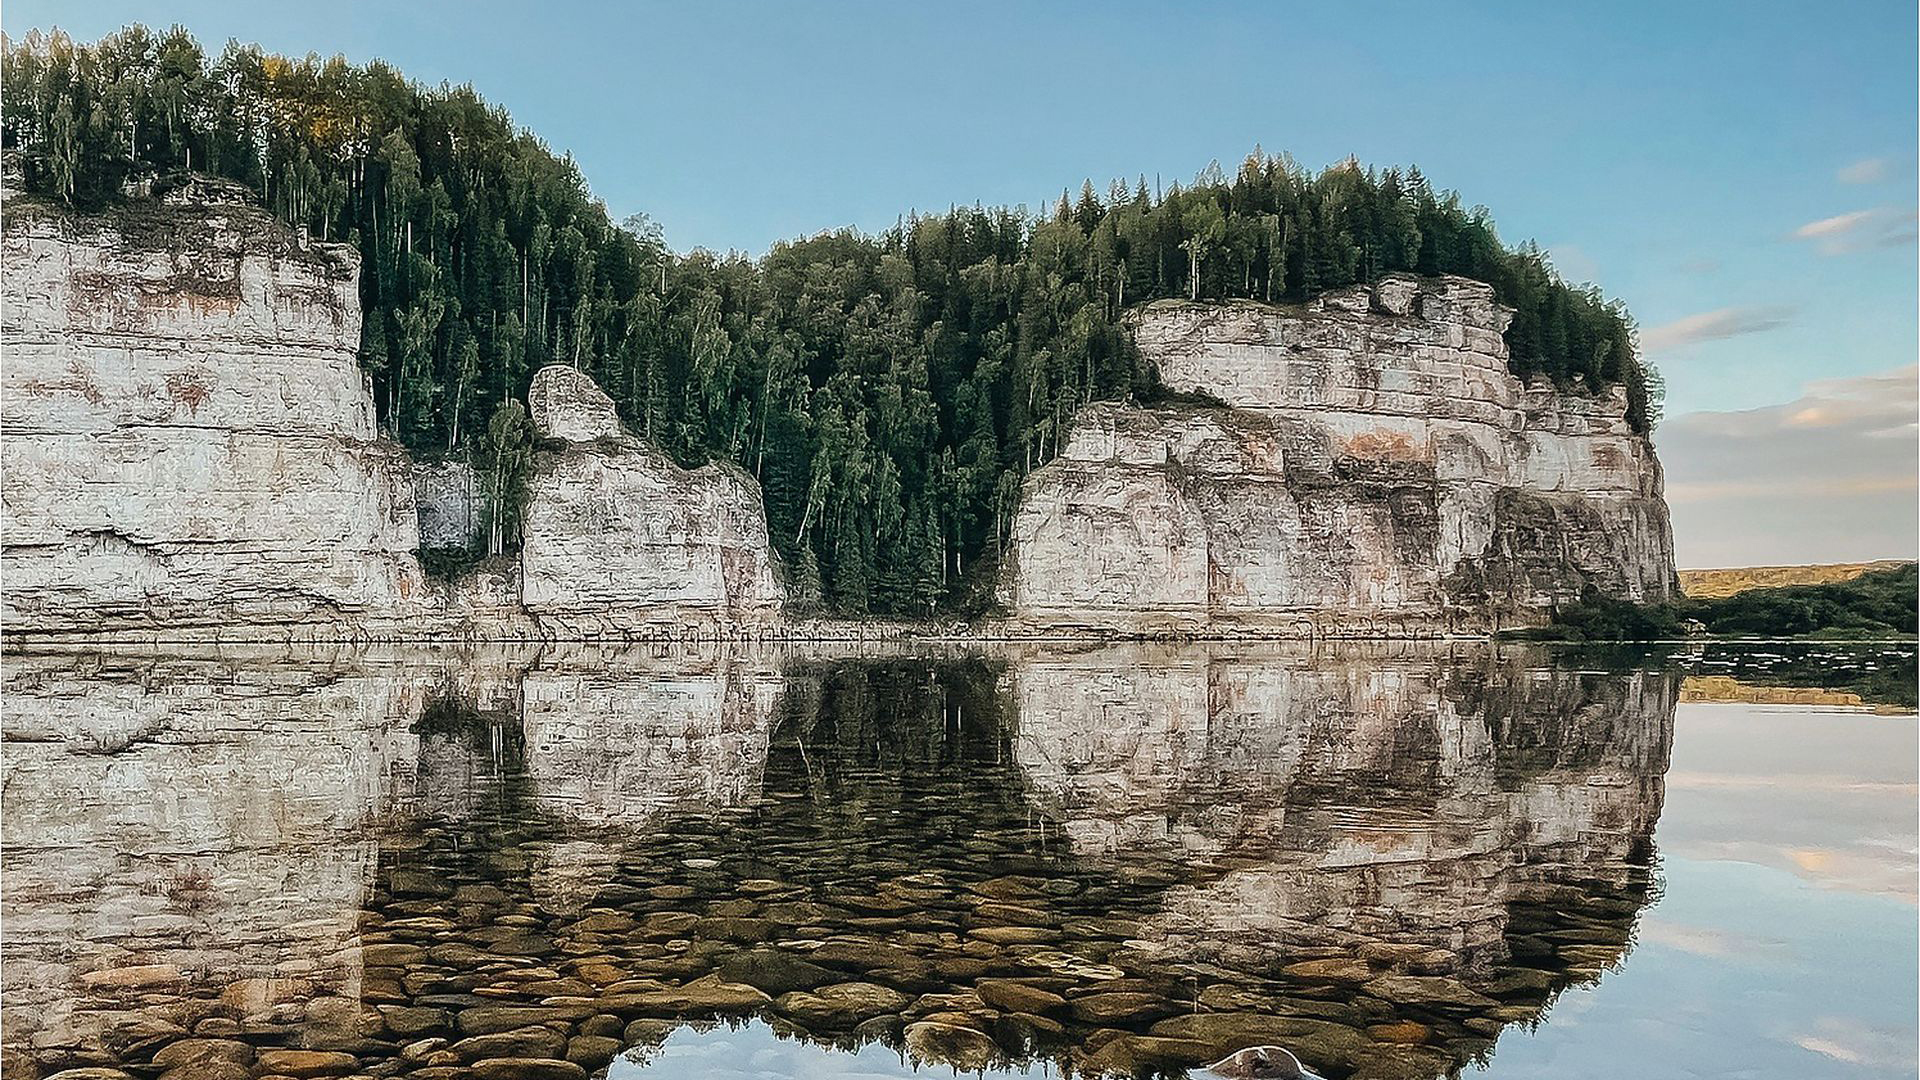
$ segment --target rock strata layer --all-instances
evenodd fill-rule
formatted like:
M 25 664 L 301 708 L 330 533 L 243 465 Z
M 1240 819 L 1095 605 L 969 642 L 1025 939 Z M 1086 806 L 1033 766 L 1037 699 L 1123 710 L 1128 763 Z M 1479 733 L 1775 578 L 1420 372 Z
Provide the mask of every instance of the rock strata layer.
M 132 628 L 343 623 L 396 612 L 420 593 L 417 530 L 405 454 L 376 435 L 373 405 L 355 358 L 360 329 L 357 255 L 344 245 L 303 242 L 255 208 L 218 199 L 165 206 L 139 202 L 113 214 L 77 217 L 16 197 L 10 199 L 0 260 L 9 293 L 0 330 L 6 343 L 0 428 L 4 433 L 4 611 L 8 627 L 73 633 Z
M 1002 584 L 1003 601 L 1028 625 L 1183 631 L 1415 634 L 1481 631 L 1500 624 L 1535 623 L 1589 587 L 1622 600 L 1661 601 L 1673 595 L 1673 555 L 1660 468 L 1648 438 L 1629 429 L 1624 390 L 1588 396 L 1512 376 L 1502 335 L 1510 315 L 1485 284 L 1459 278 L 1390 277 L 1376 284 L 1327 294 L 1300 308 L 1159 301 L 1134 315 L 1135 340 L 1171 391 L 1220 401 L 1220 407 L 1095 404 L 1082 411 L 1059 458 L 1030 477 L 1013 528 L 1013 565 Z
M 537 371 L 529 394 L 536 433 L 550 447 L 537 453 L 522 538 L 521 599 L 528 612 L 547 626 L 575 632 L 605 632 L 664 622 L 709 619 L 732 623 L 767 620 L 778 616 L 782 596 L 758 485 L 738 469 L 714 463 L 694 470 L 682 469 L 657 448 L 626 433 L 611 400 L 588 376 L 562 364 Z

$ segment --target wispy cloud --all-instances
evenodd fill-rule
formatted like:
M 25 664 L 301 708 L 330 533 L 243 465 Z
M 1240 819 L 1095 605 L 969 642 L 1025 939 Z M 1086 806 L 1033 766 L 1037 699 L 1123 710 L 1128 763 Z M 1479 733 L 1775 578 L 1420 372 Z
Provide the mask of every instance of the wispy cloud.
M 1867 1067 L 1876 1071 L 1911 1072 L 1916 1061 L 1911 1031 L 1873 1026 L 1851 1017 L 1816 1016 L 1811 1018 L 1811 1029 L 1793 1038 L 1793 1043 L 1802 1049 L 1845 1064 Z
M 1831 256 L 1851 253 L 1878 247 L 1898 246 L 1914 242 L 1916 238 L 1916 215 L 1913 210 L 1890 207 L 1881 207 L 1836 215 L 1808 222 L 1795 228 L 1790 235 L 1795 240 L 1812 243 L 1821 254 Z
M 1865 1058 L 1861 1053 L 1833 1040 L 1808 1035 L 1797 1038 L 1795 1042 L 1801 1048 L 1847 1064 L 1865 1064 Z
M 1920 364 L 1891 371 L 1810 382 L 1793 403 L 1736 412 L 1694 412 L 1669 419 L 1657 432 L 1680 563 L 1690 566 L 1782 565 L 1911 556 L 1920 543 Z
M 1836 178 L 1840 183 L 1857 185 L 1876 183 L 1886 178 L 1888 171 L 1888 161 L 1883 157 L 1870 157 L 1848 164 L 1837 171 Z
M 1792 312 L 1788 309 L 1777 307 L 1728 307 L 1691 315 L 1642 331 L 1640 338 L 1642 347 L 1647 353 L 1655 354 L 1695 343 L 1767 331 L 1784 324 Z
M 1636 939 L 1642 944 L 1661 945 L 1696 955 L 1714 957 L 1737 957 L 1750 961 L 1769 955 L 1774 958 L 1787 951 L 1783 943 L 1719 929 L 1691 925 L 1670 921 L 1655 914 L 1649 914 L 1640 924 Z
M 1873 211 L 1858 211 L 1817 220 L 1804 224 L 1794 230 L 1794 237 L 1802 239 L 1823 239 L 1847 235 L 1869 221 L 1873 215 Z

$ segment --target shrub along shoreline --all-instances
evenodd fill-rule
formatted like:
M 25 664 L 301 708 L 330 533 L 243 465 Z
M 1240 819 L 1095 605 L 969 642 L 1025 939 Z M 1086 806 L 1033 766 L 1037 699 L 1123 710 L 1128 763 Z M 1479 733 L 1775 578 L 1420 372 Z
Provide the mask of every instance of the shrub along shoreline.
M 1825 584 L 1752 589 L 1724 598 L 1684 599 L 1665 605 L 1638 605 L 1608 598 L 1590 590 L 1579 603 L 1557 609 L 1549 627 L 1500 633 L 1502 639 L 1575 642 L 1670 641 L 1703 636 L 1752 639 L 1913 640 L 1920 629 L 1920 566 L 1908 563 L 1894 568 L 1870 571 L 1848 581 Z

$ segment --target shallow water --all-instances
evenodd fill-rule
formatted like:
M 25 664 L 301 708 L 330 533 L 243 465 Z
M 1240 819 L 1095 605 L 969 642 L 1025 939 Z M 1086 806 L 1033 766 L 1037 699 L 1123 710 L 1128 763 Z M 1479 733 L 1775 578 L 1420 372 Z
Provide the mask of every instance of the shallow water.
M 1590 658 L 1472 647 L 1110 646 L 844 656 L 785 651 L 50 653 L 9 655 L 6 669 L 4 1039 L 8 1078 L 89 1066 L 181 1080 L 275 1075 L 876 1077 L 987 1071 L 997 1075 L 1178 1074 L 1243 1045 L 1282 1042 L 1327 1076 L 1914 1076 L 1916 722 L 1852 707 L 1846 693 L 1758 690 L 1725 674 L 1783 669 L 1773 653 L 1598 665 Z M 1794 657 L 1842 687 L 1913 661 L 1909 650 Z

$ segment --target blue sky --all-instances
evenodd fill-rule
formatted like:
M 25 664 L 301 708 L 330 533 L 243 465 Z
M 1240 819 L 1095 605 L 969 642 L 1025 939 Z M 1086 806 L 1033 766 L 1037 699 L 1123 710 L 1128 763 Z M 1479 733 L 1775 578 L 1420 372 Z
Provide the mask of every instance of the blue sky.
M 1915 358 L 1916 14 L 1912 1 L 1439 5 L 1215 4 L 1191 10 L 1122 2 L 1083 5 L 430 3 L 12 0 L 2 18 L 8 33 L 57 24 L 86 39 L 131 21 L 184 24 L 213 49 L 230 36 L 280 51 L 383 58 L 420 80 L 470 82 L 556 148 L 573 153 L 616 217 L 642 210 L 661 222 L 673 246 L 762 251 L 773 241 L 843 224 L 882 229 L 906 210 L 969 202 L 1038 204 L 1086 178 L 1188 178 L 1216 157 L 1228 170 L 1256 143 L 1317 168 L 1353 153 L 1370 164 L 1417 163 L 1437 182 L 1491 208 L 1508 241 L 1538 240 L 1573 279 L 1590 279 L 1628 302 L 1669 384 L 1668 414 L 1755 409 L 1795 401 L 1812 380 L 1885 373 Z

